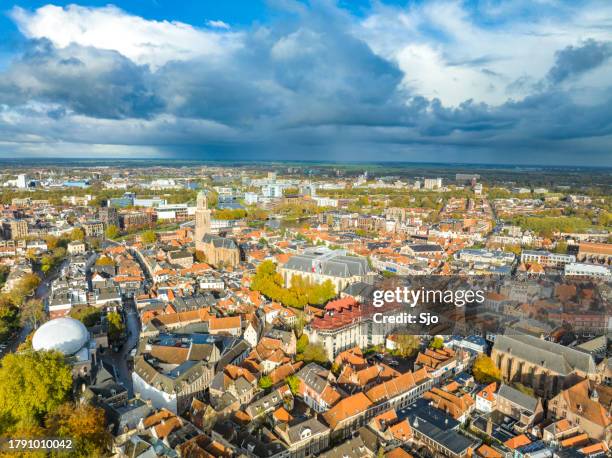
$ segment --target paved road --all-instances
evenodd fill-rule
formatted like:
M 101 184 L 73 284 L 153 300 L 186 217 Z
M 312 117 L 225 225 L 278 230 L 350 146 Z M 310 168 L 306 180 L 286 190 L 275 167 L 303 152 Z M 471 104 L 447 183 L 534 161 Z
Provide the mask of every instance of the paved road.
M 129 396 L 133 397 L 133 388 L 131 376 L 131 372 L 128 366 L 129 353 L 138 344 L 140 329 L 140 320 L 133 300 L 129 299 L 124 302 L 127 318 L 128 339 L 125 344 L 120 348 L 118 352 L 114 352 L 111 348 L 105 350 L 105 354 L 102 355 L 102 360 L 106 365 L 111 367 L 117 380 L 128 389 Z

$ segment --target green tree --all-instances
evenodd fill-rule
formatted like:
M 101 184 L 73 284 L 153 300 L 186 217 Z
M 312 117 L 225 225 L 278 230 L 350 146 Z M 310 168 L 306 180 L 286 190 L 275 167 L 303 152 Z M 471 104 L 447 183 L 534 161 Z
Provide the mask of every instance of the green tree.
M 78 306 L 72 308 L 70 312 L 71 317 L 80 321 L 87 327 L 94 326 L 99 321 L 101 314 L 100 310 L 93 306 Z
M 49 413 L 45 423 L 47 427 L 47 435 L 55 437 L 73 438 L 73 449 L 70 456 L 87 458 L 107 455 L 111 444 L 111 436 L 105 427 L 105 417 L 104 410 L 87 404 L 64 403 Z M 59 451 L 56 456 L 64 456 Z
M 300 385 L 301 384 L 300 379 L 295 375 L 293 374 L 286 377 L 285 381 L 289 387 L 289 388 L 294 396 L 298 394 L 299 393 Z
M 157 238 L 157 237 L 156 233 L 152 230 L 148 230 L 148 231 L 143 232 L 141 236 L 142 241 L 146 244 L 152 244 L 156 242 Z
M 118 340 L 122 335 L 124 331 L 125 327 L 120 314 L 116 312 L 110 312 L 107 314 L 108 328 L 108 333 L 110 340 L 114 341 Z
M 117 238 L 119 234 L 119 229 L 117 226 L 113 225 L 109 225 L 105 231 L 105 234 L 106 238 L 113 239 Z
M 298 354 L 304 352 L 309 342 L 308 336 L 305 334 L 303 334 L 298 338 L 296 346 L 296 351 Z
M 322 344 L 318 343 L 314 344 L 309 343 L 305 348 L 304 351 L 296 356 L 296 361 L 304 361 L 306 365 L 307 363 L 314 362 L 320 364 L 325 364 L 329 362 L 327 352 Z
M 72 375 L 70 367 L 65 363 L 63 354 L 53 351 L 29 351 L 24 353 L 8 354 L 2 359 L 0 370 L 0 414 L 18 421 L 33 417 L 39 420 L 66 400 L 72 386 Z
M 434 337 L 430 342 L 429 344 L 429 348 L 432 349 L 440 349 L 444 348 L 444 341 L 442 337 Z
M 564 241 L 558 241 L 555 246 L 553 251 L 556 253 L 560 253 L 563 254 L 567 253 L 568 246 L 566 242 Z
M 71 231 L 70 236 L 70 240 L 73 241 L 80 241 L 84 240 L 85 236 L 85 234 L 82 228 L 75 228 Z
M 8 294 L 2 294 L 0 297 L 0 339 L 5 340 L 11 332 L 18 328 L 19 322 L 19 310 L 12 301 Z
M 261 389 L 266 390 L 272 387 L 273 383 L 273 382 L 270 376 L 266 375 L 263 376 L 259 378 L 258 384 Z
M 473 365 L 472 372 L 475 380 L 479 383 L 486 383 L 499 382 L 501 379 L 501 374 L 500 370 L 496 367 L 492 359 L 484 354 L 480 354 L 475 360 Z

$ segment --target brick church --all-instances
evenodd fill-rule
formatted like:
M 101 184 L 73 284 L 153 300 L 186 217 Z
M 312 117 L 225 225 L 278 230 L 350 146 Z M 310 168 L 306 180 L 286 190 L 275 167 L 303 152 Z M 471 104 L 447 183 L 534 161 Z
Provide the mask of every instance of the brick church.
M 234 267 L 240 263 L 240 251 L 236 242 L 232 239 L 215 235 L 210 233 L 211 219 L 211 212 L 207 207 L 207 198 L 204 192 L 200 191 L 197 197 L 197 206 L 195 214 L 195 238 L 196 250 L 202 251 L 206 258 L 206 262 L 216 267 L 222 266 L 225 267 Z

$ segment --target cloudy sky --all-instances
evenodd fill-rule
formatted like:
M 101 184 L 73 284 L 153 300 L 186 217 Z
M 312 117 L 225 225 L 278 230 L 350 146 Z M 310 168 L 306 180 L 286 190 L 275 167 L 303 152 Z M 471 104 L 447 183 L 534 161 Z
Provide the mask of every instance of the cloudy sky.
M 210 1 L 144 0 L 109 3 L 105 0 L 83 3 L 1 2 L 0 33 L 0 157 L 163 157 L 229 159 L 375 160 L 612 166 L 612 2 L 608 0 L 484 0 L 456 1 L 278 0 Z

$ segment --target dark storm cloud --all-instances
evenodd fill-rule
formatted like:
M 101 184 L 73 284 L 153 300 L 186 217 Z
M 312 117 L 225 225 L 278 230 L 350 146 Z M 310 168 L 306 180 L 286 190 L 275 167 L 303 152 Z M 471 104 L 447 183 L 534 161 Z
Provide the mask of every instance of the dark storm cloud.
M 59 104 L 79 114 L 96 118 L 115 118 L 148 117 L 162 109 L 162 103 L 153 91 L 151 84 L 151 75 L 148 67 L 137 65 L 117 52 L 72 45 L 63 49 L 56 48 L 48 41 L 43 39 L 31 42 L 26 52 L 10 66 L 8 70 L 0 75 L 0 102 L 9 105 L 20 105 L 32 101 Z
M 0 136 L 4 141 L 52 143 L 107 144 L 156 147 L 169 154 L 216 151 L 223 155 L 238 151 L 258 157 L 279 158 L 435 160 L 437 152 L 452 152 L 453 159 L 480 149 L 494 162 L 521 162 L 542 151 L 558 151 L 559 163 L 571 160 L 575 153 L 596 161 L 610 153 L 601 139 L 612 135 L 612 89 L 601 91 L 596 102 L 581 106 L 570 93 L 553 84 L 536 84 L 530 80 L 514 82 L 534 87 L 532 96 L 494 106 L 469 100 L 453 108 L 404 88 L 405 75 L 393 62 L 374 53 L 368 45 L 350 33 L 349 17 L 326 4 L 317 9 L 296 8 L 291 19 L 270 27 L 259 26 L 245 32 L 240 47 L 223 56 L 193 58 L 168 62 L 157 68 L 136 64 L 118 52 L 74 45 L 59 49 L 46 40 L 30 41 L 28 50 L 0 74 Z M 581 45 L 560 50 L 546 80 L 557 84 L 601 65 L 610 55 L 610 44 L 589 40 Z M 491 60 L 488 56 L 471 63 L 476 67 Z M 2 114 L 10 112 L 11 122 L 3 122 Z
M 594 69 L 601 65 L 612 56 L 612 42 L 601 42 L 589 39 L 581 46 L 569 46 L 557 52 L 555 56 L 555 63 L 548 73 L 548 79 L 554 83 L 559 83 Z

